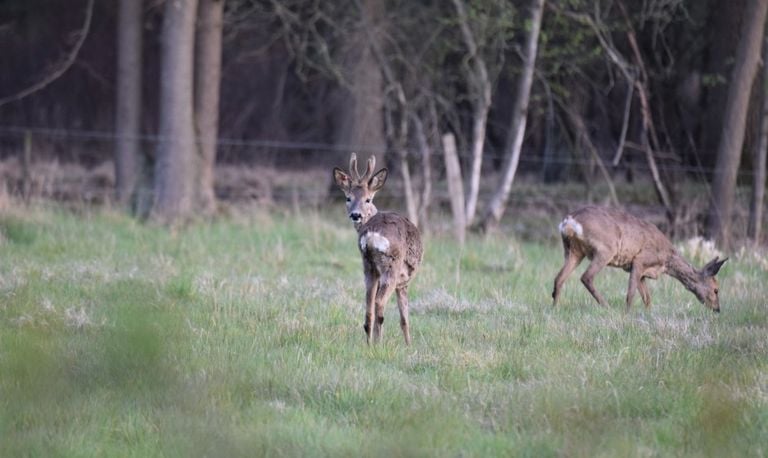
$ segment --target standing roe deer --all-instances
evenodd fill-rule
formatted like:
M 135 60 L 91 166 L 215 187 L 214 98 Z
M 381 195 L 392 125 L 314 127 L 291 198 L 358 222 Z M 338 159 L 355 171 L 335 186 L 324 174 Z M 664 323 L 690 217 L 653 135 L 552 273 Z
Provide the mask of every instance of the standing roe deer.
M 646 308 L 650 307 L 651 298 L 644 279 L 649 278 L 656 279 L 660 274 L 665 273 L 677 279 L 703 303 L 715 312 L 720 310 L 716 275 L 727 258 L 722 260 L 717 257 L 698 270 L 679 255 L 667 237 L 655 226 L 623 211 L 593 206 L 587 206 L 569 214 L 559 225 L 566 261 L 554 280 L 553 305 L 557 303 L 563 283 L 584 258 L 588 257 L 591 261 L 580 280 L 600 305 L 608 305 L 592 284 L 595 275 L 606 266 L 619 267 L 630 273 L 625 307 L 629 310 L 636 290 L 639 291 Z
M 384 307 L 394 290 L 397 294 L 397 302 L 400 314 L 400 323 L 406 344 L 410 345 L 409 314 L 407 291 L 409 282 L 422 261 L 423 249 L 419 230 L 405 217 L 393 212 L 378 212 L 372 201 L 376 192 L 382 188 L 387 178 L 388 170 L 384 168 L 373 174 L 376 159 L 373 155 L 369 158 L 365 174 L 360 176 L 357 166 L 356 154 L 352 153 L 350 160 L 349 175 L 336 166 L 333 170 L 334 181 L 346 195 L 346 210 L 358 233 L 358 246 L 362 257 L 366 291 L 364 328 L 367 338 L 367 343 L 371 343 L 372 330 L 374 343 L 380 340 L 384 316 Z

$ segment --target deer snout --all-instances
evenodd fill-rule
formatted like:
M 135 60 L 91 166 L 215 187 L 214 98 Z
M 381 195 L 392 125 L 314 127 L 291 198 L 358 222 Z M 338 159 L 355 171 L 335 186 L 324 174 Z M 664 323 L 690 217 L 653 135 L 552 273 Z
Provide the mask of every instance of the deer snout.
M 351 212 L 350 214 L 349 212 L 349 217 L 353 222 L 357 223 L 361 221 L 362 219 L 362 214 L 359 212 Z
M 720 313 L 720 307 L 718 306 L 717 308 L 713 308 L 713 311 L 716 313 Z

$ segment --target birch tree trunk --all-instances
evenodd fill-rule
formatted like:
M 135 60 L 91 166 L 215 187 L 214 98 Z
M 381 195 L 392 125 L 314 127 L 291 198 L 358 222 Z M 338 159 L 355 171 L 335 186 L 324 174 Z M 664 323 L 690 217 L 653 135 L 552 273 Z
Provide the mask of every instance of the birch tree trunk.
M 514 108 L 505 150 L 508 157 L 505 170 L 499 187 L 493 196 L 483 219 L 480 224 L 480 229 L 486 231 L 499 223 L 505 209 L 518 166 L 526 127 L 528 108 L 538 48 L 538 41 L 542 20 L 545 0 L 532 0 L 531 18 L 529 22 L 530 28 L 526 40 L 523 71 L 519 78 L 516 102 Z
M 150 217 L 159 223 L 172 225 L 189 216 L 193 208 L 193 191 L 192 186 L 195 173 L 195 142 L 193 112 L 193 65 L 195 26 L 195 21 L 197 10 L 197 0 L 166 0 L 161 36 L 160 104 L 159 109 L 160 119 L 158 148 L 155 167 L 155 200 Z
M 743 21 L 742 35 L 739 40 L 734 69 L 730 79 L 721 137 L 719 143 L 713 181 L 712 194 L 713 198 L 710 209 L 708 228 L 709 235 L 714 238 L 725 248 L 730 247 L 731 241 L 732 210 L 735 196 L 737 175 L 742 152 L 751 89 L 757 70 L 766 15 L 768 8 L 768 0 L 748 0 Z
M 463 38 L 473 64 L 468 76 L 469 84 L 472 89 L 473 119 L 472 126 L 471 168 L 469 176 L 469 188 L 467 192 L 465 223 L 471 225 L 475 217 L 478 198 L 484 146 L 486 134 L 488 115 L 490 109 L 492 92 L 491 84 L 485 61 L 479 52 L 475 38 L 470 26 L 468 17 L 462 0 L 452 0 L 456 9 Z
M 116 200 L 120 206 L 127 208 L 138 183 L 143 164 L 139 138 L 141 106 L 142 36 L 142 2 L 138 0 L 120 0 L 118 13 L 117 56 L 115 132 L 116 136 L 115 157 Z
M 199 0 L 196 47 L 195 102 L 195 119 L 198 144 L 198 156 L 199 175 L 196 204 L 204 215 L 210 215 L 215 212 L 216 204 L 214 189 L 214 173 L 218 135 L 219 107 L 222 51 L 223 16 L 224 0 Z
M 465 241 L 466 225 L 464 209 L 464 198 L 463 185 L 457 152 L 455 138 L 451 133 L 443 135 L 442 140 L 449 194 L 453 216 L 454 224 L 454 230 L 458 243 L 463 247 Z

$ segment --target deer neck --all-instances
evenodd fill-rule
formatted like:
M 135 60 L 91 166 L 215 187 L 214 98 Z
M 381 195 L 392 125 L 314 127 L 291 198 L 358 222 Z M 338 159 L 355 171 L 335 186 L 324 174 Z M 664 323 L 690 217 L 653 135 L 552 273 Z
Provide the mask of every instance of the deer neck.
M 362 229 L 372 217 L 376 215 L 378 212 L 377 208 L 373 205 L 371 203 L 369 212 L 360 222 L 354 223 L 355 230 L 359 233 L 361 233 Z
M 675 252 L 670 258 L 667 263 L 667 273 L 674 278 L 681 282 L 688 290 L 693 292 L 698 298 L 699 294 L 696 287 L 700 284 L 700 273 L 687 261 L 681 256 Z

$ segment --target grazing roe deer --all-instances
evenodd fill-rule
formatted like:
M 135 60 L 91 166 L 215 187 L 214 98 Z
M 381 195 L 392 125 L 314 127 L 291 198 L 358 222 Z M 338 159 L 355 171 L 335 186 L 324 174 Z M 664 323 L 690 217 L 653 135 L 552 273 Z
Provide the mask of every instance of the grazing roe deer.
M 628 213 L 614 209 L 592 206 L 587 206 L 567 215 L 559 225 L 566 261 L 554 280 L 553 305 L 557 304 L 563 283 L 585 257 L 592 261 L 581 277 L 583 284 L 600 305 L 608 305 L 593 284 L 593 278 L 606 266 L 619 267 L 630 273 L 626 301 L 627 311 L 631 306 L 635 292 L 639 291 L 646 308 L 650 308 L 651 300 L 645 280 L 649 278 L 657 279 L 663 272 L 677 279 L 703 303 L 715 312 L 719 312 L 720 308 L 716 275 L 727 258 L 722 260 L 717 257 L 698 271 L 679 255 L 668 238 L 653 224 L 639 219 Z
M 358 233 L 358 246 L 362 257 L 366 291 L 364 329 L 369 344 L 373 332 L 373 342 L 379 342 L 384 318 L 384 308 L 392 293 L 396 291 L 402 332 L 407 346 L 411 343 L 409 327 L 409 309 L 407 293 L 409 282 L 422 261 L 423 249 L 419 230 L 405 217 L 393 212 L 378 212 L 372 201 L 375 193 L 383 187 L 389 172 L 385 167 L 374 174 L 375 156 L 370 156 L 365 174 L 361 176 L 358 171 L 356 156 L 353 152 L 350 159 L 349 174 L 337 167 L 333 169 L 334 180 L 346 196 L 346 210 Z

